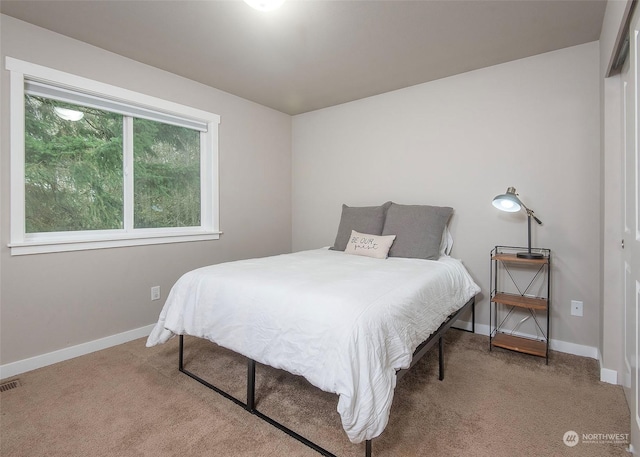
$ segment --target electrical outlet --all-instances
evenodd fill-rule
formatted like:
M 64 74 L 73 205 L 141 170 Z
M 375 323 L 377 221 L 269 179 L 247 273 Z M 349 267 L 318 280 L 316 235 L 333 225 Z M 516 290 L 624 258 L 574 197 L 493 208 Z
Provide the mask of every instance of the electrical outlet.
M 571 315 L 574 316 L 583 317 L 583 303 L 582 301 L 572 300 L 571 303 Z
M 151 287 L 151 300 L 159 300 L 160 298 L 160 286 L 155 286 Z

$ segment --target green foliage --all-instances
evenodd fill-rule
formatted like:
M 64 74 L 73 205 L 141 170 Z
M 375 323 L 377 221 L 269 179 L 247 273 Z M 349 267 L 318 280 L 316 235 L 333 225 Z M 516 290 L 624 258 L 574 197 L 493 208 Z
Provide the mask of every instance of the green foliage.
M 25 100 L 25 173 L 26 233 L 40 232 L 116 229 L 123 227 L 122 116 L 97 110 L 66 105 L 52 100 L 26 95 Z M 54 110 L 56 106 L 79 110 L 84 113 L 83 119 L 76 122 L 64 120 L 57 116 Z
M 200 136 L 199 132 L 184 128 L 141 119 L 134 119 L 134 227 L 139 228 L 200 226 Z
M 123 116 L 99 110 L 71 105 L 44 98 L 27 95 L 25 99 L 25 171 L 26 233 L 61 231 L 123 229 L 124 206 L 123 183 Z M 147 120 L 134 119 L 134 228 L 200 226 L 200 132 Z M 76 122 L 61 119 L 55 112 L 54 107 L 62 107 L 84 112 L 83 118 Z

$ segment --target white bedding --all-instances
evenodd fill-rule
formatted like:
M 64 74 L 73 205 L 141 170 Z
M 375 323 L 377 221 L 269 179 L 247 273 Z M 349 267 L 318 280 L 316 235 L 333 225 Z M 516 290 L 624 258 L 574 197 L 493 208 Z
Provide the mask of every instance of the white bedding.
M 254 360 L 302 376 L 319 388 L 339 395 L 338 408 L 344 429 L 352 443 L 377 437 L 387 425 L 396 379 L 396 370 L 409 367 L 415 348 L 440 326 L 445 319 L 480 291 L 460 261 L 446 256 L 437 261 L 399 258 L 375 259 L 324 249 L 319 249 L 271 257 L 232 262 L 205 267 L 187 273 L 179 279 L 170 292 L 157 324 L 148 338 L 147 347 L 163 343 L 177 333 L 205 338 Z

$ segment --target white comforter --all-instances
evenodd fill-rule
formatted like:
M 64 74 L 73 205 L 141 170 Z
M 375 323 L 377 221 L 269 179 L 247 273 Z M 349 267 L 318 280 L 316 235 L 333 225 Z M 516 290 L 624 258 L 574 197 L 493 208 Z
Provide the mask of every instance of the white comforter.
M 409 367 L 415 348 L 440 326 L 447 317 L 480 291 L 459 260 L 444 256 L 438 261 L 397 258 L 382 260 L 320 249 L 264 258 L 232 262 L 205 267 L 187 273 L 179 279 L 170 292 L 157 324 L 148 339 L 147 346 L 163 343 L 177 333 L 205 338 L 257 361 L 302 376 L 319 388 L 339 395 L 338 408 L 344 429 L 352 443 L 377 437 L 387 424 L 396 381 L 396 370 Z

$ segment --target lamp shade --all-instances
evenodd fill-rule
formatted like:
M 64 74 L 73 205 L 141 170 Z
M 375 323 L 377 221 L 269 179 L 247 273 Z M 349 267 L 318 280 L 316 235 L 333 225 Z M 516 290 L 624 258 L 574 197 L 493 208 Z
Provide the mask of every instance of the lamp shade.
M 516 195 L 516 191 L 514 187 L 509 187 L 506 193 L 497 196 L 493 199 L 492 203 L 494 207 L 503 211 L 510 212 L 516 212 L 520 211 L 522 207 L 522 203 Z
M 74 122 L 83 119 L 84 113 L 80 111 L 68 109 L 60 107 L 54 107 L 55 114 L 63 120 L 72 121 Z

